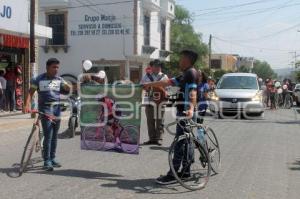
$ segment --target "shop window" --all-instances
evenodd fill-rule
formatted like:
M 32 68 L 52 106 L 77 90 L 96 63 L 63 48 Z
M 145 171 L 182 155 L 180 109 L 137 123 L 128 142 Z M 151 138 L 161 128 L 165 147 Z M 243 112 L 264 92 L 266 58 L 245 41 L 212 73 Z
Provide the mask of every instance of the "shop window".
M 150 44 L 150 16 L 146 15 L 144 17 L 144 45 L 149 46 Z
M 49 45 L 65 45 L 66 43 L 65 30 L 65 14 L 49 14 L 48 17 L 48 26 L 52 28 L 53 32 L 53 38 L 49 40 Z
M 166 50 L 166 25 L 163 21 L 161 24 L 161 50 Z

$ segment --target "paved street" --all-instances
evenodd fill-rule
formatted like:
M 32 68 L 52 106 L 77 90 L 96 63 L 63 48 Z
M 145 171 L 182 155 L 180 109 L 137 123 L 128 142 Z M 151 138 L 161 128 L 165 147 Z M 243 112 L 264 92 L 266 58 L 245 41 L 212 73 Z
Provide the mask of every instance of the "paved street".
M 63 163 L 63 168 L 50 173 L 39 170 L 30 171 L 19 178 L 8 177 L 7 173 L 11 171 L 11 166 L 19 161 L 30 127 L 30 120 L 23 116 L 16 116 L 12 119 L 0 118 L 0 199 L 38 199 L 45 198 L 49 199 L 74 198 L 118 198 L 122 199 L 141 198 L 145 199 L 152 198 L 181 198 L 200 199 L 204 198 L 219 199 L 278 199 L 298 199 L 300 194 L 300 136 L 299 125 L 300 115 L 296 116 L 292 110 L 280 110 L 271 112 L 267 110 L 264 120 L 244 120 L 230 119 L 214 120 L 210 117 L 208 122 L 215 131 L 221 145 L 222 164 L 220 174 L 212 177 L 204 191 L 190 192 L 177 185 L 162 187 L 155 184 L 154 179 L 168 170 L 167 149 L 172 140 L 172 136 L 165 133 L 165 142 L 163 147 L 151 147 L 141 146 L 140 155 L 127 155 L 105 152 L 81 151 L 79 147 L 79 135 L 74 139 L 60 139 L 58 150 L 59 160 Z M 144 117 L 142 127 L 142 141 L 146 141 L 147 135 Z M 4 119 L 9 121 L 11 125 L 5 125 Z M 169 116 L 166 122 L 172 121 Z M 66 128 L 64 123 L 62 130 Z

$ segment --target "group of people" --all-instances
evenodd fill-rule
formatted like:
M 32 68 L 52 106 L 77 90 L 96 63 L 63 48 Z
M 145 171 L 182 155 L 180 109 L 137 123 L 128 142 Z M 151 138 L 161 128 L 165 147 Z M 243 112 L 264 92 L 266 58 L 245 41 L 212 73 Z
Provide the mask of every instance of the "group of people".
M 157 110 L 162 99 L 154 99 L 157 92 L 165 98 L 165 89 L 169 86 L 177 86 L 179 89 L 176 108 L 177 110 L 177 116 L 182 117 L 195 118 L 198 114 L 204 116 L 208 105 L 206 100 L 210 88 L 207 82 L 206 75 L 202 72 L 197 70 L 194 66 L 198 58 L 198 54 L 193 51 L 186 50 L 181 52 L 179 64 L 179 69 L 183 72 L 180 76 L 172 78 L 168 78 L 161 70 L 163 63 L 157 60 L 150 63 L 150 69 L 143 78 L 141 83 L 148 94 L 149 100 L 155 102 L 146 106 L 146 112 L 149 136 L 149 140 L 144 144 L 153 144 L 161 145 L 163 132 L 163 116 L 164 108 Z M 41 116 L 41 120 L 44 136 L 43 150 L 44 168 L 47 171 L 53 171 L 53 167 L 61 167 L 61 165 L 56 159 L 57 135 L 60 125 L 59 115 L 60 117 L 59 98 L 60 91 L 69 91 L 70 87 L 58 74 L 59 66 L 60 62 L 54 58 L 47 61 L 46 66 L 46 72 L 33 79 L 31 83 L 30 93 L 26 101 L 26 112 L 30 112 L 31 108 L 31 98 L 36 91 L 38 92 L 38 103 L 39 111 L 47 114 L 56 116 L 55 123 L 51 122 L 48 117 Z M 160 184 L 168 184 L 176 181 L 170 169 L 167 174 L 157 178 L 156 182 Z M 183 171 L 179 171 L 182 164 L 183 157 L 174 159 L 175 170 L 178 172 L 185 172 L 180 176 L 190 177 L 190 171 L 188 167 Z M 86 83 L 90 83 L 97 84 L 97 77 L 92 77 L 87 75 L 82 79 Z M 184 147 L 178 146 L 175 152 L 176 157 L 184 155 Z M 176 131 L 176 137 L 181 135 L 185 132 L 181 126 L 177 126 Z M 153 103 L 157 105 L 152 107 Z M 101 72 L 98 76 L 101 77 Z M 53 106 L 53 103 L 58 104 Z
M 16 82 L 17 78 L 16 73 L 12 65 L 12 63 L 9 63 L 5 70 L 0 70 L 0 112 L 6 111 L 10 111 L 11 112 L 16 111 Z
M 293 85 L 291 81 L 287 79 L 286 79 L 281 83 L 280 81 L 274 80 L 271 78 L 268 79 L 267 78 L 263 84 L 263 79 L 259 79 L 259 81 L 264 92 L 264 102 L 268 108 L 269 107 L 272 110 L 276 109 L 276 94 L 280 91 L 283 93 L 279 93 L 283 95 L 283 98 L 284 100 L 287 93 L 288 92 L 293 90 Z
M 167 75 L 162 72 L 162 68 L 164 67 L 164 63 L 159 60 L 155 60 L 150 62 L 148 67 L 146 69 L 146 74 L 142 78 L 140 82 L 142 85 L 146 85 L 149 83 L 164 82 L 169 81 L 167 86 L 165 82 L 162 86 L 152 86 L 154 87 L 147 86 L 144 99 L 145 110 L 147 121 L 149 141 L 144 142 L 144 145 L 162 145 L 164 129 L 163 123 L 166 104 L 163 102 L 166 102 L 168 96 L 167 95 L 168 86 L 177 86 L 180 87 L 179 83 L 182 77 L 181 76 L 176 79 L 169 79 Z M 196 85 L 198 110 L 199 116 L 205 116 L 208 105 L 208 94 L 210 90 L 214 89 L 215 84 L 213 79 L 211 77 L 207 77 L 205 73 L 200 70 L 196 70 L 196 82 L 194 86 Z M 183 88 L 180 92 L 175 95 L 180 100 L 187 97 L 182 92 Z M 190 51 L 183 51 L 182 53 L 189 57 L 191 53 Z M 190 103 L 185 101 L 184 103 Z M 190 76 L 193 78 L 193 75 Z

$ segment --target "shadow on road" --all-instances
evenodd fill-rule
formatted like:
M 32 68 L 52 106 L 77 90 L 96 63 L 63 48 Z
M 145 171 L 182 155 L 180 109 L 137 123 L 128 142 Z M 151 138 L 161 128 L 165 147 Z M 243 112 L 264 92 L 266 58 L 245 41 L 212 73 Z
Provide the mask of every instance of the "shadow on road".
M 157 146 L 153 146 L 149 148 L 152 150 L 156 150 L 160 151 L 169 152 L 169 148 L 171 147 L 161 147 Z
M 58 135 L 58 139 L 71 139 L 69 130 L 67 128 L 66 130 L 59 134 Z M 75 132 L 75 135 L 80 135 L 81 133 L 82 132 L 79 131 Z
M 53 172 L 41 171 L 28 172 L 28 173 L 37 174 L 52 175 L 70 177 L 74 177 L 88 179 L 97 179 L 108 178 L 119 177 L 123 177 L 120 175 L 105 173 L 104 173 L 93 171 L 84 170 L 68 169 L 63 169 L 61 170 L 54 170 Z
M 300 159 L 297 159 L 296 161 L 290 164 L 289 169 L 295 171 L 300 171 Z
M 123 179 L 103 179 L 112 182 L 110 183 L 100 185 L 103 187 L 110 188 L 117 188 L 125 190 L 129 190 L 139 194 L 158 194 L 162 195 L 166 194 L 170 195 L 171 194 L 181 194 L 186 193 L 191 191 L 183 189 L 179 184 L 175 184 L 166 186 L 163 186 L 156 184 L 154 179 L 137 179 L 133 180 Z

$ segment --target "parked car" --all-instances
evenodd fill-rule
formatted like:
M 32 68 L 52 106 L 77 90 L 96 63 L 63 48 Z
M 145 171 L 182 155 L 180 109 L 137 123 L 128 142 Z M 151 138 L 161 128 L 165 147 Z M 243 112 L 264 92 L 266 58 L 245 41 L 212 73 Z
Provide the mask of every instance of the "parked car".
M 293 92 L 294 92 L 295 101 L 298 107 L 299 105 L 300 107 L 300 84 L 296 84 Z
M 211 96 L 211 99 L 209 107 L 212 112 L 220 113 L 232 112 L 237 113 L 245 113 L 247 114 L 252 113 L 259 116 L 262 116 L 264 112 L 264 107 L 262 99 L 262 91 L 259 86 L 258 79 L 256 74 L 246 73 L 230 73 L 223 75 L 217 85 L 215 90 Z

